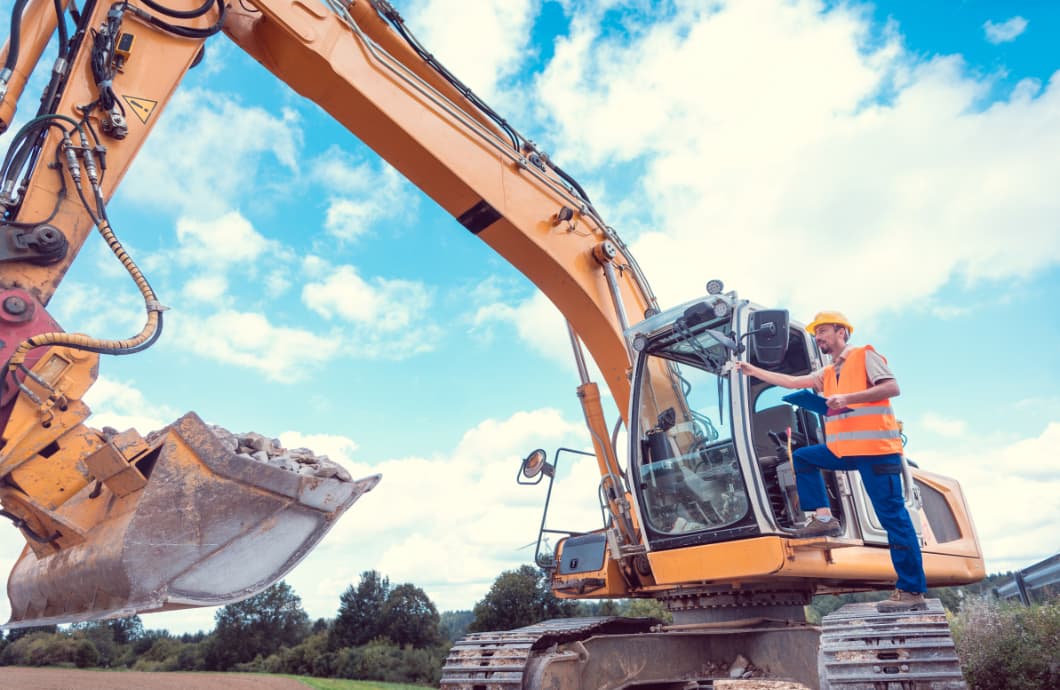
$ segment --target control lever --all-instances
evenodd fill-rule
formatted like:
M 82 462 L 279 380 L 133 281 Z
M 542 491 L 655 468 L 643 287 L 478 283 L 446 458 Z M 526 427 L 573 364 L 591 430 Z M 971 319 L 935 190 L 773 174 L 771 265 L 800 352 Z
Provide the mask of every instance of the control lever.
M 771 430 L 767 432 L 767 434 L 771 440 L 775 443 L 778 448 L 784 448 L 786 445 L 780 434 Z

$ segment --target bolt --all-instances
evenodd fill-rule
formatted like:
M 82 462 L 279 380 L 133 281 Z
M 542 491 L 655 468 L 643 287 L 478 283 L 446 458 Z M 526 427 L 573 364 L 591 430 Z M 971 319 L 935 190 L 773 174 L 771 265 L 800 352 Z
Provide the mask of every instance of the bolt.
M 3 300 L 3 308 L 5 312 L 16 317 L 22 315 L 26 312 L 28 305 L 25 300 L 17 296 L 10 296 Z

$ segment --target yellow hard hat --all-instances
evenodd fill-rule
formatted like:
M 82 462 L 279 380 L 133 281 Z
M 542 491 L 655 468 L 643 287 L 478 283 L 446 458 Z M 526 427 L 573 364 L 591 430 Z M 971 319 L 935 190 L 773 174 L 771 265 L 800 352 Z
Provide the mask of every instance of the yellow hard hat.
M 826 324 L 834 324 L 844 326 L 847 330 L 848 334 L 852 335 L 854 328 L 844 315 L 840 312 L 836 311 L 823 311 L 817 313 L 811 323 L 805 327 L 808 333 L 814 334 L 817 327 Z

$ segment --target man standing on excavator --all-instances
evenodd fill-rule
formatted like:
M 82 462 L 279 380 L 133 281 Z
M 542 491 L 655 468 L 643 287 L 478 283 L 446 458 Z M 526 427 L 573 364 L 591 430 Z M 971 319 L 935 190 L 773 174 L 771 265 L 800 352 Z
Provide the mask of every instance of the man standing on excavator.
M 814 337 L 820 351 L 831 356 L 831 363 L 822 370 L 798 377 L 765 370 L 747 362 L 737 361 L 734 367 L 742 373 L 785 388 L 813 388 L 826 398 L 828 410 L 825 420 L 826 443 L 799 448 L 793 454 L 799 500 L 803 510 L 814 513 L 808 523 L 797 532 L 800 537 L 838 536 L 841 532 L 840 522 L 832 515 L 821 470 L 858 470 L 875 511 L 887 533 L 892 561 L 897 575 L 896 591 L 876 606 L 881 613 L 925 609 L 926 583 L 918 537 L 905 506 L 902 484 L 902 444 L 899 427 L 889 400 L 900 394 L 900 389 L 884 358 L 868 345 L 856 347 L 847 344 L 854 328 L 842 313 L 827 310 L 817 314 L 807 329 Z

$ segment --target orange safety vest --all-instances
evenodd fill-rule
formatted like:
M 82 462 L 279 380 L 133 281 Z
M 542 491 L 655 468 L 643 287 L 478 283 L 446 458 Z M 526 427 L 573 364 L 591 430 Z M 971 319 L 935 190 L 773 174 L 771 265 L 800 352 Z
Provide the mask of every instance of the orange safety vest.
M 848 411 L 840 413 L 830 412 L 825 418 L 826 446 L 838 457 L 893 454 L 903 452 L 899 426 L 888 398 L 876 402 L 851 404 Z M 851 349 L 842 367 L 837 381 L 834 364 L 828 365 L 823 372 L 823 393 L 825 397 L 840 394 L 850 394 L 863 391 L 870 387 L 866 371 L 866 350 L 874 350 L 870 345 Z

